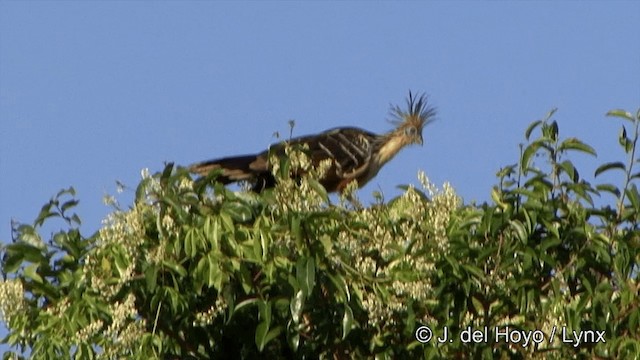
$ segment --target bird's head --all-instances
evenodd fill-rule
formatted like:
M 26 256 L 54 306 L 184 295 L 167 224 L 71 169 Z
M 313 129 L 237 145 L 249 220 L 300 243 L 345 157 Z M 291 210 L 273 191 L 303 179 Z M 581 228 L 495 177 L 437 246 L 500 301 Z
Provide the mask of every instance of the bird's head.
M 424 126 L 433 121 L 436 113 L 436 109 L 427 105 L 427 96 L 423 94 L 419 94 L 416 98 L 410 91 L 409 93 L 406 110 L 396 105 L 391 107 L 390 111 L 392 118 L 392 123 L 396 124 L 397 128 L 393 132 L 401 141 L 403 145 L 416 144 L 423 145 L 423 140 L 422 133 Z

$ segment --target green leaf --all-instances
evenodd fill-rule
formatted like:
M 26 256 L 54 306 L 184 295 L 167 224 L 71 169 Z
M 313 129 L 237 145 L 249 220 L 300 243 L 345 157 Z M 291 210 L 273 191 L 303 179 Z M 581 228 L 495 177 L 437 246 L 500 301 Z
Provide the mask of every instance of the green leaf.
M 223 229 L 225 232 L 233 234 L 235 231 L 235 225 L 232 219 L 227 212 L 220 212 L 219 216 L 222 221 Z
M 629 315 L 628 321 L 629 323 L 629 329 L 632 335 L 636 336 L 638 332 L 638 329 L 640 329 L 640 311 L 632 311 Z
M 255 343 L 259 350 L 262 351 L 267 343 L 269 339 L 269 331 L 271 324 L 271 307 L 270 303 L 264 300 L 262 300 L 257 303 L 259 312 L 259 316 L 260 322 L 256 328 L 255 337 Z
M 170 163 L 166 163 L 165 167 L 161 175 L 161 181 L 166 182 L 170 177 L 173 170 L 174 164 L 173 162 L 168 162 Z
M 515 232 L 518 239 L 525 245 L 527 244 L 528 236 L 527 229 L 526 231 L 525 227 L 520 221 L 516 220 L 510 220 L 509 223 L 512 228 Z
M 525 149 L 522 155 L 520 163 L 521 171 L 526 174 L 528 169 L 530 168 L 530 165 L 531 157 L 535 155 L 542 144 L 540 141 L 534 141 L 534 142 L 528 145 Z
M 352 329 L 353 327 L 353 323 L 354 317 L 352 309 L 347 305 L 345 303 L 344 309 L 344 313 L 342 321 L 342 340 L 345 340 L 348 335 Z
M 608 111 L 606 115 L 612 117 L 616 117 L 624 119 L 629 121 L 634 122 L 634 119 L 631 113 L 621 109 L 615 109 L 615 110 Z
M 109 273 L 112 271 L 112 267 L 111 263 L 108 258 L 104 257 L 103 257 L 101 261 L 100 268 L 103 272 L 108 273 Z
M 158 284 L 157 279 L 158 273 L 158 269 L 154 266 L 150 266 L 146 268 L 144 273 L 145 275 L 146 289 L 151 292 L 155 290 Z
M 262 351 L 265 345 L 269 343 L 272 340 L 280 335 L 284 329 L 284 327 L 282 326 L 277 326 L 273 328 L 267 333 L 267 334 L 264 339 L 264 342 L 260 348 L 260 351 Z
M 545 252 L 550 248 L 559 246 L 562 242 L 560 238 L 555 237 L 551 237 L 551 238 L 544 239 L 540 245 L 539 244 L 540 250 L 541 252 Z
M 351 294 L 345 280 L 343 276 L 339 274 L 334 274 L 328 273 L 326 274 L 334 285 L 338 293 L 335 295 L 336 301 L 341 302 L 346 302 L 351 301 Z
M 40 235 L 34 227 L 27 225 L 23 224 L 18 227 L 18 237 L 19 241 L 32 247 L 39 250 L 39 252 L 46 248 L 46 246 Z
M 296 351 L 297 353 L 300 343 L 300 333 L 297 331 L 293 331 L 289 333 L 288 340 L 291 347 L 295 354 Z
M 76 248 L 70 244 L 69 243 L 69 236 L 67 233 L 63 232 L 59 232 L 59 233 L 54 234 L 52 239 L 55 244 L 69 252 L 73 253 L 77 253 L 77 249 L 73 249 Z
M 487 314 L 484 314 L 485 310 L 484 306 L 481 301 L 474 296 L 471 296 L 471 303 L 476 313 L 481 314 L 479 315 L 483 316 Z
M 313 178 L 309 177 L 307 180 L 311 189 L 315 191 L 323 200 L 324 202 L 328 202 L 329 201 L 328 194 L 326 190 L 319 181 Z
M 242 264 L 239 271 L 240 273 L 240 281 L 243 289 L 245 293 L 251 293 L 252 289 L 253 289 L 254 283 L 253 276 L 250 271 L 245 264 Z
M 640 211 L 640 194 L 636 185 L 635 184 L 631 184 L 631 186 L 625 192 L 632 206 L 636 211 Z
M 483 278 L 485 274 L 484 273 L 482 270 L 477 267 L 473 265 L 467 264 L 462 264 L 462 266 L 468 273 L 472 274 L 476 277 L 479 278 Z
M 2 264 L 2 274 L 11 274 L 15 272 L 20 268 L 24 259 L 24 255 L 21 253 L 16 253 L 12 254 L 6 254 L 3 259 Z
M 609 254 L 609 250 L 603 246 L 592 246 L 590 250 L 595 254 L 595 258 L 598 263 L 609 264 L 611 263 L 611 255 Z
M 195 236 L 194 234 L 197 230 L 194 228 L 190 228 L 187 232 L 184 239 L 184 249 L 185 253 L 188 257 L 192 258 L 194 257 L 196 253 L 196 249 L 194 237 Z
M 70 219 L 71 219 L 72 222 L 79 226 L 81 225 L 81 221 L 80 217 L 76 214 L 73 214 Z
M 126 259 L 124 254 L 120 252 L 118 252 L 114 254 L 113 258 L 116 268 L 118 272 L 121 276 L 125 274 L 127 267 L 128 269 L 129 262 L 128 264 L 128 259 Z
M 6 269 L 8 266 L 7 262 L 19 262 L 26 261 L 39 264 L 47 262 L 45 255 L 41 249 L 29 243 L 23 242 L 18 242 L 6 246 L 6 257 L 3 271 L 8 272 L 13 272 Z
M 608 192 L 612 194 L 618 198 L 620 197 L 620 190 L 615 186 L 611 184 L 601 184 L 596 186 L 596 190 L 601 191 Z
M 297 280 L 302 290 L 305 294 L 305 296 L 310 296 L 315 284 L 315 261 L 313 257 L 302 257 L 297 260 L 296 266 L 296 274 Z
M 36 226 L 40 226 L 47 217 L 52 215 L 59 216 L 59 215 L 56 211 L 52 211 L 51 209 L 56 207 L 59 203 L 58 199 L 53 199 L 49 201 L 49 202 L 42 206 L 39 214 L 35 222 Z
M 70 187 L 66 189 L 62 189 L 56 194 L 55 198 L 59 198 L 64 195 L 68 194 L 72 196 L 75 196 L 76 192 L 74 188 L 72 187 Z
M 94 359 L 95 355 L 93 350 L 89 344 L 85 343 L 80 343 L 77 348 L 73 358 L 76 359 Z
M 533 131 L 534 130 L 544 122 L 542 120 L 538 120 L 533 122 L 526 128 L 525 135 L 526 140 L 529 140 L 530 136 Z
M 234 312 L 237 312 L 243 308 L 251 305 L 260 301 L 262 301 L 257 298 L 249 298 L 237 304 L 234 309 Z
M 330 254 L 332 250 L 334 243 L 333 245 L 333 240 L 330 236 L 326 235 L 325 236 L 321 236 L 319 239 L 320 242 L 323 246 L 325 254 Z
M 555 141 L 558 139 L 559 132 L 559 128 L 557 123 L 556 121 L 552 121 L 549 125 L 547 129 L 548 129 L 548 137 Z M 543 128 L 544 130 L 544 125 Z
M 619 143 L 623 148 L 627 154 L 630 153 L 633 148 L 633 143 L 627 136 L 626 128 L 623 125 L 619 134 Z
M 301 224 L 300 218 L 297 216 L 293 216 L 291 219 L 290 227 L 293 237 L 298 241 L 302 239 Z
M 37 283 L 43 284 L 43 279 L 37 272 L 39 265 L 40 264 L 32 264 L 24 268 L 24 274 L 27 278 L 31 279 Z
M 624 171 L 626 171 L 625 165 L 621 162 L 610 162 L 602 165 L 598 167 L 595 171 L 594 176 L 596 177 L 603 173 L 612 169 L 618 169 Z
M 292 317 L 293 322 L 297 325 L 300 321 L 300 319 L 305 300 L 304 292 L 300 289 L 292 299 L 290 303 L 290 310 Z
M 561 151 L 571 150 L 575 150 L 595 156 L 597 156 L 596 151 L 590 146 L 584 143 L 576 138 L 568 138 L 561 143 L 558 149 Z
M 70 200 L 62 204 L 61 208 L 60 208 L 63 213 L 67 210 L 76 206 L 79 202 L 78 200 Z
M 543 122 L 545 122 L 549 120 L 557 112 L 557 108 L 553 108 L 546 114 L 543 120 Z
M 496 174 L 497 177 L 501 179 L 506 177 L 510 176 L 515 173 L 515 168 L 518 166 L 516 165 L 509 165 L 500 169 Z
M 180 265 L 172 261 L 168 260 L 162 260 L 162 265 L 167 268 L 171 270 L 177 274 L 182 277 L 186 276 L 187 274 L 186 270 Z M 117 259 L 116 262 L 117 264 Z
M 172 197 L 174 195 L 170 196 L 166 196 L 162 198 L 162 201 L 170 206 L 175 213 L 176 215 L 176 220 L 179 221 L 183 221 L 187 216 L 187 214 L 183 206 L 180 201 L 180 199 Z
M 220 220 L 216 217 L 210 216 L 206 218 L 204 225 L 204 235 L 206 240 L 210 245 L 211 249 L 219 249 L 220 237 L 221 237 L 220 230 Z
M 222 287 L 223 278 L 223 274 L 220 268 L 220 264 L 218 259 L 213 252 L 209 252 L 207 256 L 208 262 L 208 270 L 209 270 L 207 283 L 209 287 L 213 287 L 216 289 L 220 290 Z
M 590 193 L 597 193 L 589 184 L 583 181 L 584 182 L 579 182 L 572 184 L 567 184 L 567 189 L 572 191 L 576 194 L 578 198 L 585 200 L 590 206 L 594 206 L 593 199 Z
M 506 209 L 510 206 L 509 205 L 508 203 L 502 200 L 502 194 L 500 190 L 495 185 L 491 192 L 491 197 L 495 204 L 498 206 L 502 209 Z
M 234 220 L 237 222 L 246 222 L 252 219 L 252 212 L 250 207 L 240 202 L 224 202 L 222 207 L 223 211 L 227 214 Z
M 571 180 L 575 183 L 579 181 L 579 174 L 572 163 L 568 160 L 566 160 L 558 164 L 559 168 L 563 170 Z

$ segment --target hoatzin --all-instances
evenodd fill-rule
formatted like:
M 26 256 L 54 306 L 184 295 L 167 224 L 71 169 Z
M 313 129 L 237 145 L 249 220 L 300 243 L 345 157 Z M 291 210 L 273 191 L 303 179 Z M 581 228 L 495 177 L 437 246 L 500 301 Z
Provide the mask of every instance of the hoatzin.
M 267 150 L 258 154 L 220 158 L 190 165 L 189 170 L 203 176 L 216 169 L 221 169 L 223 173 L 216 179 L 225 184 L 240 181 L 248 181 L 253 183 L 253 191 L 259 192 L 276 184 L 269 161 L 271 155 L 284 156 L 286 144 L 293 145 L 308 144 L 308 156 L 316 167 L 324 159 L 331 159 L 331 166 L 323 178 L 319 180 L 328 192 L 342 191 L 351 180 L 356 180 L 359 188 L 363 186 L 377 174 L 383 165 L 391 159 L 406 145 L 423 143 L 422 131 L 424 126 L 434 120 L 435 112 L 434 108 L 427 105 L 427 98 L 424 94 L 414 98 L 410 91 L 407 101 L 407 108 L 403 109 L 398 106 L 391 106 L 392 123 L 396 125 L 396 129 L 384 134 L 377 134 L 355 127 L 338 127 L 318 134 L 299 137 L 273 145 Z

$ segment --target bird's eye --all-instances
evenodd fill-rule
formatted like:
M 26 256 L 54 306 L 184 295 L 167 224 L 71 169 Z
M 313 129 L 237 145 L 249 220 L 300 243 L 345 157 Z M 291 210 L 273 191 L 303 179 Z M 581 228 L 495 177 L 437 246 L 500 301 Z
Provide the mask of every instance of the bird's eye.
M 414 127 L 407 127 L 405 130 L 405 134 L 408 136 L 415 136 L 417 133 L 417 129 Z

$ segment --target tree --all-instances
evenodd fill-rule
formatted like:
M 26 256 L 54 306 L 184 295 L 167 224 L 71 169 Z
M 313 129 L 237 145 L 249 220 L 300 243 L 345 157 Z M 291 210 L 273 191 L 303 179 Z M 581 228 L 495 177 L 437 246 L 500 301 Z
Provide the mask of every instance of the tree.
M 594 186 L 583 180 L 568 156 L 576 152 L 595 155 L 595 149 L 575 138 L 561 139 L 553 113 L 529 125 L 518 163 L 499 170 L 498 183 L 491 191 L 492 203 L 464 205 L 449 184 L 437 190 L 422 172 L 418 175 L 422 187 L 406 186 L 404 194 L 385 203 L 380 195 L 370 207 L 361 207 L 350 190 L 333 203 L 317 180 L 323 170 L 311 168 L 301 149 L 296 149 L 274 169 L 279 185 L 260 194 L 231 191 L 215 181 L 218 174 L 194 181 L 186 170 L 168 165 L 161 174 L 145 175 L 137 188 L 135 203 L 127 210 L 117 206 L 97 233 L 85 238 L 79 231 L 80 218 L 72 212 L 77 202 L 73 188 L 62 191 L 44 206 L 33 224 L 16 224 L 12 243 L 3 247 L 0 310 L 10 334 L 3 340 L 13 348 L 4 358 L 276 358 L 439 358 L 443 357 L 528 358 L 564 358 L 568 357 L 629 358 L 640 353 L 639 326 L 640 195 L 637 188 L 636 156 L 640 117 L 618 109 L 608 114 L 629 121 L 633 129 L 629 135 L 624 124 L 619 139 L 628 161 L 603 164 L 594 174 L 617 171 L 623 174 L 622 185 L 602 184 Z M 68 226 L 45 241 L 38 230 L 54 216 L 63 219 Z M 615 205 L 595 205 L 593 198 L 614 199 Z M 291 169 L 301 169 L 307 176 L 290 180 Z

